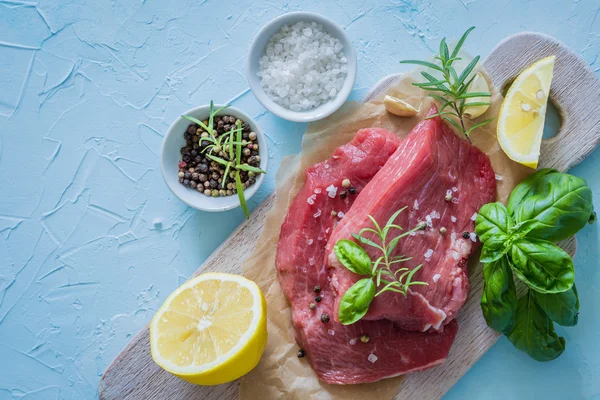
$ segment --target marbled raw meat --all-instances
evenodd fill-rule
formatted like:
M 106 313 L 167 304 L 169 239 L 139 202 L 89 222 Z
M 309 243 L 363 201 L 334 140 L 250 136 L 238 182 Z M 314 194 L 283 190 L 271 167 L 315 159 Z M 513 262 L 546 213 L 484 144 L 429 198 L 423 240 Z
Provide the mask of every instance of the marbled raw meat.
M 337 310 L 341 296 L 360 278 L 340 264 L 332 248 L 339 239 L 350 239 L 364 227 L 373 227 L 369 214 L 383 227 L 392 214 L 403 207 L 408 207 L 396 218 L 396 223 L 406 230 L 416 227 L 420 222 L 426 223 L 425 229 L 400 240 L 392 255 L 413 257 L 408 263 L 394 264 L 394 268 L 407 267 L 412 269 L 422 263 L 422 268 L 414 275 L 413 280 L 427 282 L 428 286 L 411 286 L 406 297 L 399 293 L 386 292 L 374 299 L 365 318 L 371 320 L 391 320 L 404 329 L 417 331 L 440 330 L 453 319 L 468 297 L 469 287 L 467 260 L 479 244 L 474 236 L 474 217 L 481 206 L 494 200 L 496 196 L 495 175 L 488 157 L 469 142 L 453 133 L 440 117 L 420 122 L 403 141 L 384 166 L 361 192 L 351 208 L 332 233 L 327 246 L 328 264 L 332 269 L 332 285 L 337 295 L 335 309 Z M 378 249 L 365 247 L 374 260 L 382 254 Z M 373 235 L 366 233 L 365 237 L 377 241 Z M 438 113 L 434 105 L 429 114 Z M 447 228 L 445 233 L 439 232 L 442 227 Z
M 359 131 L 351 142 L 335 150 L 332 157 L 307 169 L 305 183 L 291 204 L 281 229 L 276 258 L 279 282 L 292 307 L 292 317 L 298 343 L 306 353 L 309 363 L 320 379 L 329 384 L 351 384 L 371 382 L 390 377 L 426 369 L 442 363 L 446 358 L 454 339 L 457 329 L 456 322 L 447 325 L 442 333 L 409 332 L 398 328 L 390 321 L 361 321 L 349 326 L 342 325 L 334 317 L 335 295 L 330 285 L 330 278 L 325 263 L 325 245 L 338 220 L 342 222 L 358 194 L 340 197 L 343 179 L 348 178 L 359 194 L 399 146 L 400 138 L 382 129 L 364 129 Z M 329 322 L 320 322 L 323 314 L 331 316 Z M 360 341 L 361 335 L 369 336 L 368 344 Z M 314 291 L 314 286 L 320 286 L 320 293 Z M 314 311 L 309 308 L 310 302 L 315 304 Z M 318 294 L 321 298 L 320 303 L 314 300 Z

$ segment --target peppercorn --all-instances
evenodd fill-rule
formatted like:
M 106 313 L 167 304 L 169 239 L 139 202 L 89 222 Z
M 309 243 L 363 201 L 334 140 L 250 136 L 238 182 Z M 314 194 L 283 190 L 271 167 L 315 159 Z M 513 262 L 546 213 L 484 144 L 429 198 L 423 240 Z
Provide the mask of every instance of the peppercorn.
M 258 135 L 254 132 L 250 132 L 249 135 L 249 139 L 253 141 L 256 140 L 257 136 Z
M 426 223 L 421 221 L 419 221 L 419 222 L 416 228 L 418 229 L 416 230 L 424 230 L 426 227 Z
M 367 343 L 368 343 L 370 339 L 369 336 L 366 335 L 362 335 L 360 338 L 361 342 L 366 344 Z
M 197 182 L 193 181 L 190 182 L 190 186 L 193 190 L 194 189 L 197 187 Z
M 297 353 L 297 357 L 299 358 L 303 358 L 305 355 L 305 354 L 304 350 L 300 349 Z
M 317 296 L 316 295 L 315 300 L 317 303 L 320 302 L 321 302 L 322 298 L 321 296 Z
M 211 196 L 211 190 L 209 189 L 205 189 L 204 192 L 205 195 L 207 196 Z
M 211 178 L 215 180 L 218 180 L 220 176 L 217 172 L 213 172 L 211 175 Z
M 191 158 L 190 156 L 186 154 L 187 155 L 185 155 L 182 157 L 183 161 L 187 163 L 190 162 Z
M 223 130 L 226 132 L 227 132 L 232 128 L 230 124 L 226 124 L 223 126 Z
M 247 123 L 242 123 L 242 130 L 245 131 L 249 131 L 250 129 L 250 125 Z
M 208 165 L 204 163 L 201 163 L 199 166 L 200 172 L 204 173 L 208 171 Z
M 332 217 L 336 217 L 337 216 L 337 212 L 335 211 L 331 211 L 331 215 Z
M 184 179 L 183 183 L 185 186 L 189 186 L 190 182 L 188 179 Z
M 219 120 L 218 122 L 217 120 L 217 127 L 222 129 L 224 125 L 224 121 L 223 120 Z
M 452 194 L 449 193 L 445 195 L 445 201 L 447 202 L 451 202 L 453 198 Z
M 247 148 L 243 150 L 243 155 L 247 157 L 249 157 L 251 154 L 251 150 Z
M 354 187 L 350 187 L 348 190 L 350 194 L 356 194 L 356 189 Z
M 254 150 L 258 150 L 259 149 L 259 145 L 258 144 L 254 144 L 253 147 Z
M 462 237 L 465 239 L 467 239 L 471 236 L 469 236 L 469 232 L 466 231 L 462 233 Z
M 347 179 L 343 179 L 342 184 L 342 186 L 346 188 L 350 187 L 351 183 L 349 179 L 345 178 Z
M 211 193 L 212 197 L 218 197 L 219 195 L 219 191 L 217 189 L 213 189 Z
M 447 231 L 448 230 L 444 227 L 440 227 L 439 231 L 441 234 L 445 234 Z
M 228 196 L 230 196 L 234 194 L 234 193 L 233 191 L 228 189 L 226 192 Z
M 252 171 L 248 171 L 248 176 L 251 177 L 255 177 L 256 175 L 256 173 Z
M 315 285 L 313 289 L 315 291 L 313 292 L 319 293 L 321 291 L 321 287 L 319 285 Z
M 181 171 L 178 173 L 178 177 L 180 178 L 183 178 L 185 175 L 183 171 Z
M 210 179 L 209 184 L 212 189 L 216 189 L 218 185 L 218 183 L 216 179 Z M 217 193 L 218 195 L 218 190 Z
M 347 192 L 345 191 L 341 191 L 340 194 L 340 198 L 344 199 L 345 198 L 347 197 Z
M 192 180 L 198 180 L 199 176 L 199 174 L 195 172 L 191 174 L 191 176 Z
M 196 189 L 198 192 L 202 193 L 204 192 L 204 188 L 202 184 L 200 183 L 198 183 Z
M 219 191 L 219 195 L 222 196 L 226 196 L 226 191 L 224 189 L 220 189 Z
M 187 129 L 187 133 L 192 134 L 196 131 L 196 125 L 194 124 L 190 124 Z
M 330 321 L 330 318 L 328 314 L 324 313 L 325 314 L 322 314 L 320 318 L 321 320 L 321 322 L 326 323 Z
M 198 178 L 200 182 L 204 182 L 207 181 L 208 177 L 206 174 L 200 173 L 202 174 L 198 174 Z
M 314 310 L 316 307 L 315 303 L 312 303 L 312 301 L 309 305 L 309 309 Z

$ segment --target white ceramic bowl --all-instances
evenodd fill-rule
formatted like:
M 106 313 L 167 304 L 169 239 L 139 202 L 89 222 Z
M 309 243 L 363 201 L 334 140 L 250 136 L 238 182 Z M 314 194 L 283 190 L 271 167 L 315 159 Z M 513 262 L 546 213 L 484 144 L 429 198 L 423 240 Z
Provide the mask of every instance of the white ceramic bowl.
M 182 201 L 188 205 L 199 210 L 214 212 L 225 211 L 241 206 L 237 194 L 223 197 L 209 197 L 193 189 L 185 187 L 178 181 L 178 165 L 181 160 L 180 148 L 186 145 L 184 134 L 191 122 L 180 117 L 172 123 L 162 141 L 160 160 L 161 171 L 166 184 L 173 193 Z M 268 150 L 266 140 L 259 128 L 252 118 L 240 110 L 234 107 L 229 107 L 217 115 L 232 115 L 249 124 L 252 131 L 256 132 L 259 146 L 260 162 L 260 168 L 267 172 L 268 156 Z M 184 114 L 200 120 L 209 119 L 209 105 L 187 110 Z M 264 174 L 259 174 L 254 184 L 244 191 L 246 202 L 250 199 L 258 190 L 264 179 Z M 216 110 L 223 105 L 214 105 Z
M 356 54 L 351 42 L 342 28 L 332 21 L 318 14 L 309 12 L 291 12 L 277 17 L 262 27 L 253 39 L 247 59 L 246 68 L 246 73 L 249 86 L 260 103 L 268 110 L 274 114 L 289 121 L 302 122 L 308 122 L 325 118 L 340 108 L 349 96 L 356 79 Z M 348 72 L 342 88 L 334 99 L 316 108 L 309 110 L 297 112 L 288 109 L 276 103 L 268 97 L 262 88 L 257 74 L 259 67 L 259 59 L 264 53 L 266 45 L 271 37 L 286 24 L 290 25 L 301 21 L 316 22 L 322 25 L 328 33 L 340 40 L 343 46 L 344 54 L 348 61 Z

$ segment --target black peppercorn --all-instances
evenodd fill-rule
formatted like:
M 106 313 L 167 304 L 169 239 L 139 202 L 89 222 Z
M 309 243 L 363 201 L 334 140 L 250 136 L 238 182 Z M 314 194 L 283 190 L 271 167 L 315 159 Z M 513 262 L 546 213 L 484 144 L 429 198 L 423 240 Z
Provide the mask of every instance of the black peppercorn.
M 469 232 L 466 231 L 462 233 L 462 237 L 465 239 L 467 239 L 471 236 L 469 236 Z
M 190 186 L 193 190 L 194 189 L 197 187 L 197 182 L 193 181 L 190 182 Z
M 199 177 L 199 174 L 195 172 L 191 174 L 191 179 L 195 181 L 197 181 Z
M 319 293 L 321 291 L 321 287 L 319 285 L 315 285 L 313 289 L 315 291 L 313 292 Z
M 348 190 L 350 194 L 356 194 L 356 189 L 354 187 L 350 187 Z
M 209 183 L 211 188 L 214 189 L 216 189 L 218 185 L 218 184 L 217 180 L 213 179 L 211 179 Z
M 340 198 L 344 199 L 345 198 L 347 197 L 347 192 L 345 191 L 341 191 L 340 194 Z
M 299 358 L 303 358 L 305 355 L 305 354 L 304 350 L 300 349 L 297 353 L 297 357 Z
M 242 130 L 245 131 L 249 131 L 250 129 L 250 125 L 247 123 L 243 123 L 242 126 Z
M 214 171 L 211 175 L 211 178 L 215 180 L 218 180 L 220 177 L 219 173 L 215 172 Z
M 195 124 L 190 124 L 187 129 L 187 133 L 192 134 L 196 132 L 196 128 L 197 129 Z
M 200 172 L 204 173 L 208 171 L 208 165 L 204 163 L 201 163 L 199 166 Z
M 188 179 L 184 179 L 183 183 L 185 186 L 189 186 L 190 185 L 190 181 Z
M 184 178 L 189 180 L 191 177 L 191 173 L 189 172 L 185 172 L 184 174 Z
M 187 155 L 185 155 L 182 157 L 183 161 L 187 163 L 190 162 L 191 158 L 190 156 L 186 154 Z
M 198 175 L 198 177 L 200 181 L 201 182 L 205 182 L 208 178 L 206 174 L 201 173 L 201 174 Z
M 198 154 L 198 152 L 196 150 L 192 150 L 190 153 L 191 156 L 195 158 Z
M 321 302 L 322 298 L 321 296 L 316 296 L 315 299 L 316 302 Z
M 326 323 L 330 321 L 330 318 L 328 314 L 324 313 L 323 315 L 322 313 L 320 320 L 321 318 L 321 322 Z

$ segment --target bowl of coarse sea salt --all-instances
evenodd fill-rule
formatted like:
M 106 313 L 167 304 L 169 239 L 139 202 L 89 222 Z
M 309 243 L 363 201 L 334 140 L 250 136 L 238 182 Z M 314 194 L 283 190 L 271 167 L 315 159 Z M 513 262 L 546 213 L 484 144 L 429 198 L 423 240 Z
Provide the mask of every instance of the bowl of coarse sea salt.
M 247 60 L 246 72 L 249 85 L 255 96 L 264 107 L 275 115 L 290 121 L 307 122 L 318 120 L 328 116 L 340 108 L 349 96 L 356 78 L 356 56 L 353 46 L 342 28 L 330 20 L 318 14 L 307 12 L 293 12 L 279 16 L 261 28 L 254 38 Z

